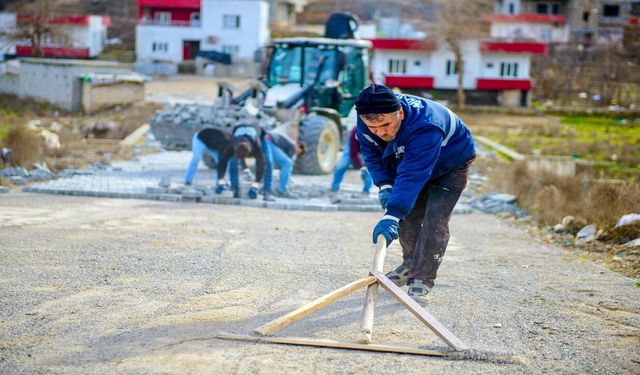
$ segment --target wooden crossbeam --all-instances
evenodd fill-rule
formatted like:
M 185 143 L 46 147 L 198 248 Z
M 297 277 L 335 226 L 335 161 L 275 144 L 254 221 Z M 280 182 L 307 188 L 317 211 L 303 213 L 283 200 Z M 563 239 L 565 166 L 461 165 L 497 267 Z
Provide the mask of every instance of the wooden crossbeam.
M 375 277 L 370 276 L 365 278 L 357 280 L 304 305 L 297 309 L 289 313 L 271 321 L 255 329 L 254 332 L 261 335 L 268 335 L 312 313 L 323 308 L 339 299 L 356 291 L 362 288 L 377 282 Z
M 469 348 L 457 337 L 444 326 L 423 307 L 421 306 L 403 291 L 394 283 L 383 274 L 377 271 L 372 271 L 371 275 L 376 277 L 379 284 L 385 289 L 421 321 L 433 332 L 450 346 L 457 351 L 463 351 Z
M 221 339 L 225 339 L 245 341 L 267 343 L 285 344 L 294 345 L 345 349 L 362 350 L 366 351 L 385 352 L 419 355 L 436 356 L 443 356 L 445 353 L 433 350 L 419 348 L 417 347 L 383 344 L 363 344 L 355 342 L 331 340 L 329 339 L 307 338 L 299 337 L 265 337 L 241 335 L 224 333 L 220 333 L 215 337 Z

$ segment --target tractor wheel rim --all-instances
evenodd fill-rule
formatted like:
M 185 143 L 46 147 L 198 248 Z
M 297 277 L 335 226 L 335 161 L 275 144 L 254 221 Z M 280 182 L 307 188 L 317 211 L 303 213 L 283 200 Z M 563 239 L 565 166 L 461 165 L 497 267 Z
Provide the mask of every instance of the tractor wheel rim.
M 336 141 L 336 137 L 334 133 L 328 129 L 324 129 L 319 138 L 317 155 L 319 164 L 323 170 L 328 171 L 332 168 L 335 162 L 336 157 L 337 153 Z

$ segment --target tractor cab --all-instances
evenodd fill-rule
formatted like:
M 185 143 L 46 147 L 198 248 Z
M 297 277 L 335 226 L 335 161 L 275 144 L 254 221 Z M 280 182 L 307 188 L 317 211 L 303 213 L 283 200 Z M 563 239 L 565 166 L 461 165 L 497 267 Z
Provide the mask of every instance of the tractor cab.
M 331 108 L 338 112 L 341 117 L 346 117 L 353 106 L 357 94 L 368 82 L 368 55 L 367 51 L 371 42 L 358 40 L 341 40 L 321 38 L 289 38 L 275 40 L 273 45 L 266 76 L 267 84 L 269 88 L 265 102 L 267 107 L 285 99 L 302 88 L 309 88 L 310 107 Z

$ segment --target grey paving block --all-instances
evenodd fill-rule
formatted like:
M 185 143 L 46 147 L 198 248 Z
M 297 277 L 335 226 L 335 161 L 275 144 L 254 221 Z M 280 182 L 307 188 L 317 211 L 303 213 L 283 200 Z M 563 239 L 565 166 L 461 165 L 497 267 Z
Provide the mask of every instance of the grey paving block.
M 162 201 L 179 202 L 183 199 L 182 198 L 180 195 L 174 194 L 158 194 L 158 199 Z
M 147 193 L 154 194 L 164 194 L 168 193 L 169 188 L 159 187 L 147 187 L 146 190 Z

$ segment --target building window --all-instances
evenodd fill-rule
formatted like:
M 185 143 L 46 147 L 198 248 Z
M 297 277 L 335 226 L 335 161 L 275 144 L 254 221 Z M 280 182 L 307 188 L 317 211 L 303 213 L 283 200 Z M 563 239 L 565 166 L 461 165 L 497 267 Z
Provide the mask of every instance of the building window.
M 509 14 L 514 14 L 515 12 L 515 4 L 513 3 L 509 3 Z
M 239 50 L 239 46 L 237 45 L 223 45 L 222 48 L 222 52 L 227 54 L 234 55 L 238 54 Z
M 194 12 L 190 14 L 190 22 L 192 26 L 200 26 L 200 13 L 198 12 Z
M 508 63 L 502 62 L 500 66 L 500 77 L 517 77 L 518 75 L 518 63 Z
M 536 13 L 539 14 L 551 14 L 556 15 L 560 14 L 560 4 L 556 2 L 540 2 L 536 4 Z
M 609 4 L 603 6 L 603 17 L 615 18 L 619 17 L 620 13 L 620 9 L 619 5 L 613 5 Z
M 389 59 L 388 62 L 388 73 L 393 74 L 405 74 L 407 71 L 407 60 L 405 59 Z
M 152 52 L 168 52 L 168 43 L 164 42 L 153 42 L 152 45 Z
M 486 68 L 489 69 L 493 69 L 494 65 L 493 63 L 486 63 Z
M 544 3 L 540 3 L 536 5 L 536 10 L 538 14 L 547 14 L 548 12 L 548 4 Z
M 171 13 L 169 12 L 156 12 L 154 16 L 157 24 L 170 24 L 171 22 Z
M 230 29 L 235 29 L 240 28 L 240 15 L 223 15 L 223 28 Z
M 458 70 L 456 68 L 455 60 L 447 60 L 446 65 L 446 75 L 454 75 L 458 74 Z

